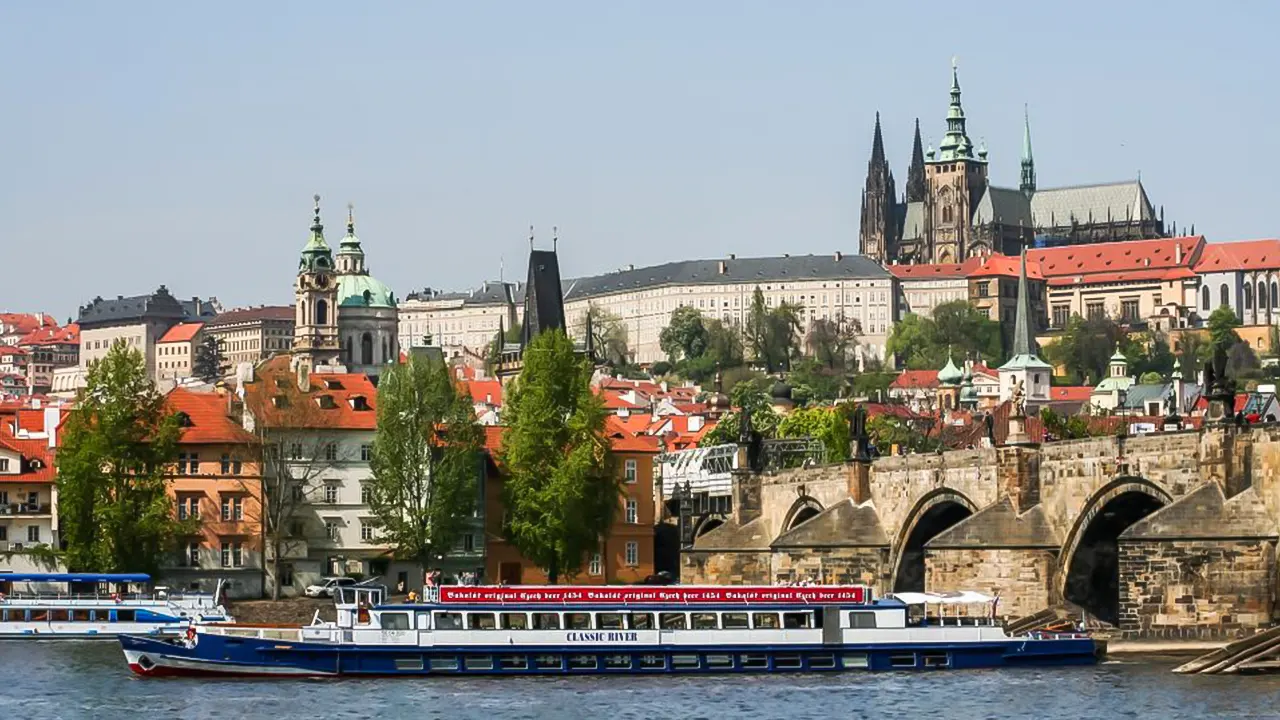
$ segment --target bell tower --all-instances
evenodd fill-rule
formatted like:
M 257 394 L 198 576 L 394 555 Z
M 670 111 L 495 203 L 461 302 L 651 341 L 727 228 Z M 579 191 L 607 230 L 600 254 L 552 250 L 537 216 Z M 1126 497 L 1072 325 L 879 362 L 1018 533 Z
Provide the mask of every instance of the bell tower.
M 300 387 L 308 388 L 310 373 L 321 366 L 337 365 L 339 354 L 337 322 L 337 280 L 332 253 L 324 238 L 320 214 L 320 196 L 316 194 L 313 223 L 308 241 L 302 250 L 295 285 L 295 333 L 293 341 L 291 365 L 297 374 Z
M 985 147 L 975 152 L 967 133 L 956 64 L 953 59 L 953 80 L 950 91 L 950 101 L 947 118 L 947 130 L 936 154 L 929 150 L 926 162 L 926 178 L 932 213 L 932 257 L 927 260 L 934 263 L 960 263 L 967 257 L 970 238 L 973 207 L 981 198 L 987 186 L 987 160 Z

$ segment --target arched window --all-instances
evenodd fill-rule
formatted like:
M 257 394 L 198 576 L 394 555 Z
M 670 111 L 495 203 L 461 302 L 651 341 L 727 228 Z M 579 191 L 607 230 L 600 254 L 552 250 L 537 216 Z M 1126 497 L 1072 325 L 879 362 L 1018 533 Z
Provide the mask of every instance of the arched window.
M 1224 284 L 1220 286 L 1220 306 L 1229 306 L 1229 290 L 1228 285 Z
M 381 361 L 383 364 L 391 362 L 387 338 L 383 338 L 381 345 L 382 353 Z
M 1243 288 L 1243 306 L 1246 311 L 1252 310 L 1252 299 L 1253 293 L 1251 284 L 1245 284 Z
M 1268 306 L 1267 299 L 1266 284 L 1260 281 L 1257 285 L 1257 304 L 1259 310 L 1264 310 Z M 1246 287 L 1248 287 L 1249 283 L 1246 283 Z
M 952 220 L 952 209 L 949 204 L 942 208 L 942 223 L 950 223 Z
M 1278 296 L 1280 293 L 1280 285 L 1278 285 L 1276 281 L 1271 281 L 1270 302 L 1270 307 L 1274 309 L 1277 304 Z
M 1211 302 L 1210 295 L 1210 290 L 1207 286 L 1202 289 L 1202 309 L 1205 311 L 1209 311 Z
M 316 325 L 324 325 L 328 324 L 328 308 L 326 300 L 322 299 L 316 300 Z
M 353 363 L 352 344 L 352 340 L 350 336 L 348 336 L 345 341 L 344 359 L 346 364 L 350 365 Z
M 361 342 L 361 365 L 373 365 L 373 342 L 371 334 L 367 332 L 362 335 Z

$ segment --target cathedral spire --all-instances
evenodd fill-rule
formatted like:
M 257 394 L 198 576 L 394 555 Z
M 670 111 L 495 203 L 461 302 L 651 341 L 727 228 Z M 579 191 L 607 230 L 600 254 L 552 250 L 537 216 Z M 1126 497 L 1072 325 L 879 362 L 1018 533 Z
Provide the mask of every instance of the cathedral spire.
M 1011 356 L 1036 356 L 1035 343 L 1031 330 L 1030 301 L 1027 277 L 1027 261 L 1026 250 L 1022 249 L 1021 258 L 1013 343 Z
M 893 175 L 886 160 L 880 117 L 877 111 L 873 135 L 873 146 L 861 201 L 860 248 L 861 253 L 877 261 L 884 262 L 896 255 L 896 193 Z
M 927 191 L 924 163 L 925 159 L 920 130 L 919 118 L 916 118 L 912 154 L 907 178 L 906 197 L 907 202 L 920 202 L 924 201 Z
M 1024 133 L 1021 160 L 1021 169 L 1020 192 L 1029 197 L 1036 191 L 1036 181 L 1029 123 L 1029 113 L 1025 104 L 1024 106 Z
M 320 213 L 320 197 L 317 193 L 314 197 L 314 209 L 313 222 L 308 240 L 302 251 L 299 266 L 299 272 L 316 271 L 324 271 L 332 269 L 332 260 L 331 251 L 324 237 Z
M 886 165 L 885 155 L 883 143 L 879 112 L 877 110 L 874 129 L 872 155 L 871 154 L 870 165 L 874 167 L 878 167 Z
M 950 102 L 947 117 L 947 131 L 939 146 L 938 161 L 970 160 L 974 159 L 972 144 L 966 132 L 966 121 L 961 102 L 961 91 L 958 79 L 958 67 L 953 58 L 953 78 L 950 90 Z

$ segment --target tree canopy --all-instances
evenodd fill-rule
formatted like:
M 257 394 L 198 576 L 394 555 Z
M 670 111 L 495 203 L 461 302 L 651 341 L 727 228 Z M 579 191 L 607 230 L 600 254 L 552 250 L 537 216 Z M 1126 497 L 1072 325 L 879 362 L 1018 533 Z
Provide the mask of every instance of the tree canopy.
M 770 373 L 789 370 L 794 357 L 798 355 L 799 347 L 798 339 L 802 326 L 801 318 L 803 306 L 783 301 L 773 308 L 768 307 L 761 289 L 758 285 L 754 290 L 745 329 L 746 345 L 753 355 L 757 364 L 762 366 Z
M 180 426 L 178 417 L 166 409 L 165 401 L 147 375 L 142 354 L 118 339 L 103 358 L 89 366 L 86 386 L 66 422 L 56 460 L 57 469 L 58 511 L 66 563 L 71 571 L 108 572 L 157 572 L 167 554 L 174 550 L 177 536 L 191 530 L 190 524 L 178 521 L 167 491 L 167 477 L 176 458 Z
M 589 318 L 596 361 L 611 368 L 622 368 L 630 365 L 630 354 L 627 329 L 620 317 L 606 309 L 593 304 L 589 306 L 582 320 L 582 332 L 585 333 Z
M 476 422 L 470 397 L 455 384 L 443 359 L 411 353 L 406 363 L 389 366 L 379 381 L 377 403 L 377 425 L 370 456 L 371 479 L 366 485 L 370 509 L 377 519 L 379 539 L 392 547 L 396 557 L 416 560 L 425 572 L 433 558 L 446 553 L 469 527 L 479 497 L 480 451 L 483 445 L 483 431 Z
M 934 308 L 932 318 L 909 313 L 894 325 L 886 344 L 886 351 L 897 358 L 908 369 L 939 369 L 945 365 L 949 353 L 954 358 L 976 356 L 993 363 L 1000 361 L 1004 355 L 999 323 L 993 321 L 966 301 L 958 300 L 939 305 Z
M 563 332 L 557 330 L 540 333 L 525 350 L 523 370 L 508 394 L 505 406 L 507 425 L 499 458 L 506 475 L 503 491 L 507 511 L 506 536 L 524 556 L 546 570 L 551 581 L 579 572 L 589 553 L 596 552 L 612 523 L 619 505 L 620 483 L 614 471 L 609 442 L 604 438 L 605 412 L 601 401 L 590 389 L 591 368 L 574 354 L 573 344 Z

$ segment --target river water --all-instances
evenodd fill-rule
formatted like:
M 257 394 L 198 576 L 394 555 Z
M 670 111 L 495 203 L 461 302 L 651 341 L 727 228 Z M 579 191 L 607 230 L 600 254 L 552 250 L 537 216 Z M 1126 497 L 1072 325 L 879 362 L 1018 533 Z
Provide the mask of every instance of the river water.
M 921 673 L 867 673 L 818 676 L 541 678 L 323 680 L 235 680 L 139 679 L 130 674 L 115 642 L 0 641 L 0 718 L 11 720 L 55 718 L 200 718 L 269 720 L 378 717 L 502 720 L 520 718 L 587 718 L 594 720 L 665 718 L 691 719 L 802 718 L 962 718 L 1025 718 L 1051 720 L 1083 718 L 1158 718 L 1165 720 L 1224 718 L 1280 718 L 1280 677 L 1180 676 L 1169 673 L 1175 659 L 1112 660 L 1098 667 Z

